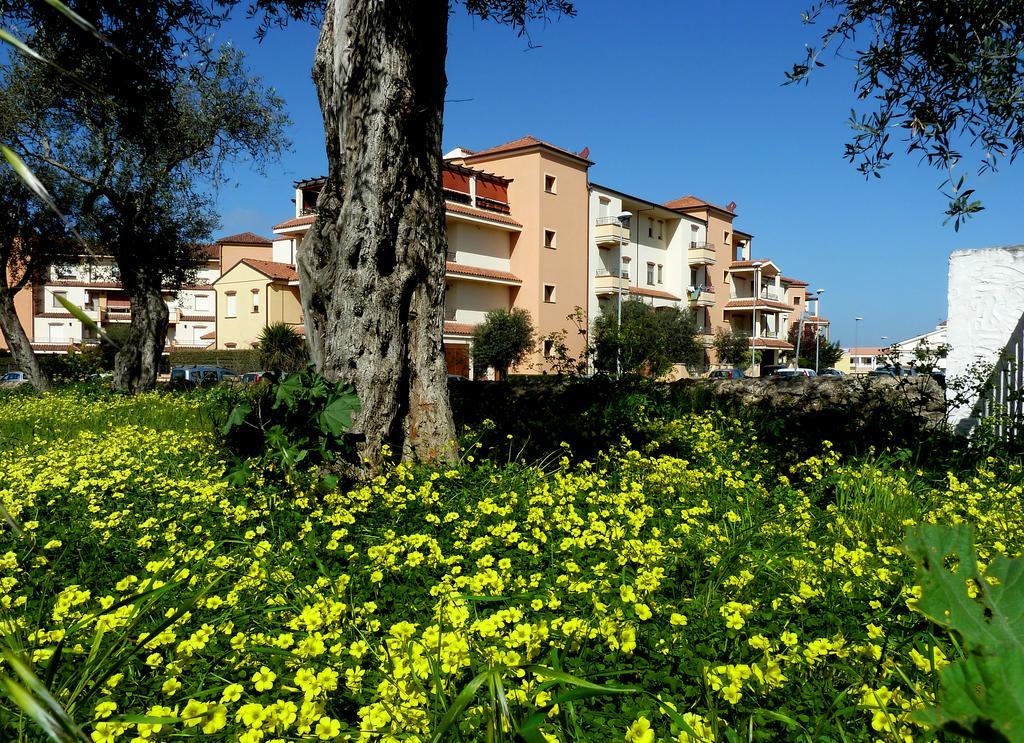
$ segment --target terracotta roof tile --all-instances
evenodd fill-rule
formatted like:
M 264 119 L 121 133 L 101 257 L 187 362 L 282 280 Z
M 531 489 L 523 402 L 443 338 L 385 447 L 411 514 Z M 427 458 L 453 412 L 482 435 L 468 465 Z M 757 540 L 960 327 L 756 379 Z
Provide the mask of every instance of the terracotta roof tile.
M 678 209 L 703 208 L 710 207 L 728 213 L 735 214 L 735 208 L 721 207 L 701 199 L 692 195 L 688 195 L 663 203 L 664 206 L 671 209 Z
M 296 227 L 312 225 L 316 219 L 316 214 L 310 214 L 286 220 L 273 226 L 274 231 L 287 229 L 291 229 Z
M 805 325 L 806 323 L 817 324 L 829 324 L 830 321 L 826 318 L 820 316 L 812 315 L 804 319 Z
M 681 298 L 664 291 L 644 288 L 640 287 L 630 287 L 629 292 L 632 294 L 656 298 L 660 298 L 675 301 L 681 301 Z
M 803 281 L 798 279 L 789 277 L 781 276 L 780 279 L 781 282 L 795 287 L 804 287 L 809 286 L 808 282 Z
M 784 350 L 794 350 L 794 346 L 788 342 L 780 339 L 764 338 L 756 338 L 753 342 L 753 347 L 755 348 L 775 349 Z
M 848 349 L 847 350 L 847 354 L 851 356 L 876 356 L 882 354 L 889 349 L 878 347 L 853 347 Z
M 271 246 L 273 241 L 249 231 L 240 233 L 220 238 L 216 242 L 221 245 L 227 244 Z
M 247 265 L 274 280 L 291 281 L 298 281 L 298 274 L 294 267 L 290 264 L 280 263 L 248 258 L 246 258 L 239 262 Z
M 472 335 L 475 326 L 473 324 L 452 322 L 444 322 L 444 332 L 453 335 Z
M 780 302 L 762 299 L 758 299 L 756 305 L 758 309 L 776 309 L 786 311 L 792 311 L 796 309 L 793 306 Z M 747 309 L 752 309 L 754 305 L 752 298 L 741 298 L 730 300 L 723 308 L 727 310 L 736 309 L 740 310 Z
M 507 215 L 498 212 L 476 208 L 461 204 L 450 202 L 445 202 L 446 212 L 459 214 L 463 214 L 512 226 L 522 229 L 522 225 Z
M 183 312 L 180 316 L 181 321 L 196 322 L 211 322 L 216 320 L 216 317 L 212 315 L 198 315 L 184 314 Z
M 481 268 L 460 264 L 453 262 L 446 262 L 446 272 L 451 274 L 489 278 L 518 283 L 522 283 L 520 278 L 511 273 L 507 272 Z
M 216 330 L 205 333 L 199 338 L 202 340 L 216 340 Z
M 553 145 L 529 135 L 518 139 L 477 152 L 465 158 L 467 161 L 492 155 L 539 146 L 553 150 L 591 165 L 592 161 L 578 154 Z

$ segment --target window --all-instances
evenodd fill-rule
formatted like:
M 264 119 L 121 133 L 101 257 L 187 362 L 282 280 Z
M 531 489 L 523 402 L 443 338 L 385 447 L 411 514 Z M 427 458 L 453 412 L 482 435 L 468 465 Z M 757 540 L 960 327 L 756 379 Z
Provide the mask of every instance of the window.
M 543 354 L 545 358 L 550 358 L 553 353 L 553 347 L 554 341 L 551 339 L 545 339 L 543 342 Z
M 196 311 L 201 312 L 209 312 L 209 297 L 206 295 L 197 295 L 195 299 L 195 307 Z
M 543 287 L 543 297 L 545 303 L 555 303 L 556 299 L 556 290 L 555 285 L 545 284 Z
M 50 323 L 48 326 L 48 340 L 51 342 L 63 342 L 67 340 L 66 329 L 63 323 Z
M 235 292 L 233 291 L 226 294 L 226 305 L 225 316 L 231 318 L 237 316 L 237 300 Z
M 654 236 L 654 221 L 652 218 L 648 218 L 648 237 L 653 238 Z
M 794 298 L 794 305 L 795 305 L 799 306 L 801 303 L 801 299 L 799 296 Z
M 61 303 L 59 299 L 61 297 L 66 300 L 67 298 L 68 292 L 64 291 L 54 291 L 52 294 L 52 305 L 53 309 L 60 311 L 66 311 L 66 309 Z
M 546 174 L 544 176 L 544 189 L 546 193 L 556 194 L 556 189 L 557 180 L 554 175 Z
M 659 219 L 657 223 L 657 230 L 658 234 L 657 236 L 659 240 L 663 240 L 663 235 L 664 221 Z
M 663 281 L 663 265 L 659 264 L 657 267 L 657 283 L 662 285 Z
M 729 231 L 724 231 L 723 235 L 724 235 L 723 241 L 727 246 L 730 242 L 730 235 Z
M 55 270 L 57 278 L 61 280 L 71 280 L 76 278 L 75 272 L 73 266 L 63 265 L 58 265 Z
M 655 264 L 652 262 L 647 262 L 647 285 L 654 285 L 655 281 Z
M 610 216 L 610 199 L 603 197 L 599 197 L 598 216 L 602 218 L 606 218 Z
M 254 289 L 251 291 L 252 295 L 252 313 L 258 313 L 259 311 L 260 300 L 259 298 L 260 294 L 258 289 Z
M 552 249 L 556 249 L 556 232 L 553 230 L 544 230 L 544 247 Z

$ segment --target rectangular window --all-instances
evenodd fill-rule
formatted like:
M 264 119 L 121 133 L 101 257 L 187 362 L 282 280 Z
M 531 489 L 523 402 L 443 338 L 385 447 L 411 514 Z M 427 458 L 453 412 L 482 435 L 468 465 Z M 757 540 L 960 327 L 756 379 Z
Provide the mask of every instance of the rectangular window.
M 50 323 L 48 326 L 48 340 L 51 342 L 63 342 L 67 340 L 66 329 L 63 323 Z
M 196 311 L 201 312 L 209 312 L 209 297 L 205 295 L 197 295 L 195 301 L 195 307 Z
M 545 284 L 543 287 L 543 297 L 545 303 L 555 303 L 556 299 L 556 290 L 555 285 Z
M 543 342 L 543 354 L 545 358 L 550 358 L 553 353 L 553 343 L 555 342 L 551 339 L 545 339 Z
M 233 292 L 226 295 L 226 305 L 225 316 L 230 318 L 237 317 L 237 299 L 236 294 Z
M 650 261 L 647 265 L 647 285 L 654 285 L 655 281 L 655 264 Z
M 691 268 L 690 279 L 691 279 L 690 284 L 695 287 L 698 283 L 698 277 L 697 270 Z
M 610 217 L 610 199 L 604 197 L 600 197 L 599 200 L 598 212 L 598 216 L 602 218 Z
M 654 236 L 654 221 L 652 218 L 648 218 L 648 237 L 653 238 Z
M 663 240 L 663 236 L 664 220 L 658 220 L 657 224 L 658 228 L 657 232 L 659 232 L 657 236 L 659 240 Z
M 554 175 L 546 174 L 544 176 L 544 188 L 546 193 L 556 194 L 556 189 L 557 180 Z
M 68 293 L 65 291 L 54 291 L 52 294 L 52 309 L 60 311 L 66 311 L 65 307 L 61 303 L 57 297 L 63 297 L 66 301 Z
M 657 267 L 657 283 L 662 285 L 663 281 L 663 265 L 659 264 Z
M 724 237 L 723 241 L 727 246 L 730 242 L 730 234 L 728 231 L 724 231 Z
M 252 313 L 258 313 L 259 311 L 260 298 L 259 290 L 252 290 Z
M 798 306 L 801 304 L 801 298 L 799 297 L 795 297 L 794 300 L 794 304 Z
M 552 249 L 556 249 L 556 232 L 552 230 L 544 230 L 544 247 Z

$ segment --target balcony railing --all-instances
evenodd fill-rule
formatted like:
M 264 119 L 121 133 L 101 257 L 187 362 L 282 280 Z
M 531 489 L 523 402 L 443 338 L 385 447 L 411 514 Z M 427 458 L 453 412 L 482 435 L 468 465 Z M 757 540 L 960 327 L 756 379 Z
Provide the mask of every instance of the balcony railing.
M 620 246 L 629 242 L 630 238 L 630 232 L 628 227 L 623 225 L 617 217 L 605 216 L 600 216 L 595 219 L 595 241 L 599 247 Z
M 507 215 L 510 214 L 510 205 L 506 202 L 501 201 L 480 196 L 474 196 L 466 192 L 445 188 L 443 191 L 445 200 L 447 201 L 498 213 Z
M 784 301 L 784 295 L 778 290 L 772 287 L 763 287 L 759 296 L 762 299 L 766 299 L 774 301 Z
M 629 270 L 625 268 L 617 271 L 603 268 L 597 268 L 595 272 L 595 277 L 619 276 L 620 278 L 629 279 Z
M 599 268 L 595 270 L 594 289 L 597 294 L 612 294 L 625 292 L 629 290 L 630 283 L 628 270 L 616 271 L 610 271 L 603 268 Z
M 688 263 L 691 265 L 702 265 L 713 264 L 716 259 L 715 245 L 711 243 L 691 241 L 687 253 Z
M 702 306 L 710 306 L 715 304 L 715 298 L 714 287 L 710 285 L 696 285 L 688 289 L 688 299 L 691 304 Z

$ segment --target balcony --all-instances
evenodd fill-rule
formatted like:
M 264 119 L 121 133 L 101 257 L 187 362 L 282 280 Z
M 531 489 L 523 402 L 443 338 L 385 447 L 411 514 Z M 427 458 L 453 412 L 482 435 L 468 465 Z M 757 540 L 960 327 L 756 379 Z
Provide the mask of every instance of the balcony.
M 715 263 L 716 259 L 715 245 L 712 243 L 699 242 L 691 241 L 688 250 L 688 265 L 709 265 Z
M 614 272 L 600 268 L 596 270 L 594 280 L 594 290 L 597 295 L 602 295 L 615 294 L 623 292 L 628 292 L 630 284 L 628 270 L 623 270 L 620 272 Z
M 785 302 L 785 293 L 774 287 L 763 287 L 760 294 L 760 298 L 780 302 Z
M 687 296 L 690 307 L 701 306 L 701 307 L 714 306 L 716 298 L 713 286 L 704 285 L 700 285 L 691 288 L 688 292 Z
M 596 244 L 601 248 L 617 247 L 629 243 L 630 239 L 630 233 L 628 228 L 623 226 L 618 217 L 610 216 L 596 218 L 594 231 Z

